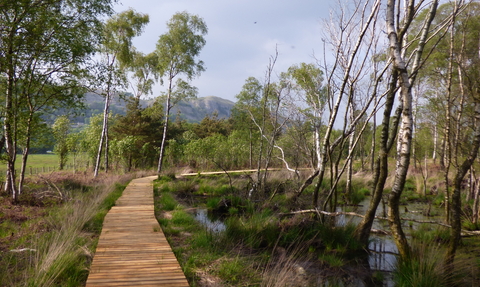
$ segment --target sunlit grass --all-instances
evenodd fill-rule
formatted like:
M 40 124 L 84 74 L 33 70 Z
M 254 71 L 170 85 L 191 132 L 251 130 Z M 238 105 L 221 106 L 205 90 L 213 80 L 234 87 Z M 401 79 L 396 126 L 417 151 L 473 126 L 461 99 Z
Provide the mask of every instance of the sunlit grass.
M 91 232 L 100 233 L 103 222 L 103 218 L 121 194 L 126 185 L 120 185 L 114 182 L 107 183 L 107 185 L 88 194 L 81 194 L 80 198 L 71 201 L 64 205 L 55 215 L 56 228 L 43 236 L 39 237 L 35 245 L 36 253 L 35 253 L 33 274 L 29 277 L 29 282 L 36 286 L 52 286 L 62 282 L 62 286 L 78 286 L 79 283 L 85 282 L 88 275 L 86 266 L 92 258 L 92 251 L 97 242 L 92 242 L 85 237 L 85 231 Z
M 111 176 L 102 178 L 94 182 L 89 178 L 80 176 L 64 177 L 60 174 L 50 174 L 50 180 L 56 180 L 58 187 L 64 186 L 60 182 L 66 182 L 70 180 L 79 181 L 68 186 L 77 186 L 77 190 L 72 190 L 68 199 L 53 206 L 43 208 L 48 215 L 27 220 L 17 227 L 14 232 L 20 235 L 10 246 L 10 248 L 19 248 L 21 252 L 8 252 L 0 257 L 0 286 L 80 286 L 84 284 L 88 275 L 88 270 L 102 226 L 104 217 L 110 208 L 114 205 L 117 198 L 121 195 L 126 182 L 136 175 Z M 84 188 L 78 183 L 84 180 L 84 184 L 94 184 L 88 188 Z M 28 215 L 29 211 L 26 207 L 23 214 Z

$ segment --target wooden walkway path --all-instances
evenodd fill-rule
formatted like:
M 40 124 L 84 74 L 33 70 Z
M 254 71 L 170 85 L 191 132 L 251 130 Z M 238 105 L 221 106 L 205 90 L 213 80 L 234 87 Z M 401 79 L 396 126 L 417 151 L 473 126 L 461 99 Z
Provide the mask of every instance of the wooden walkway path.
M 154 215 L 152 182 L 156 176 L 132 180 L 114 206 L 106 216 L 86 286 L 189 286 L 187 281 Z

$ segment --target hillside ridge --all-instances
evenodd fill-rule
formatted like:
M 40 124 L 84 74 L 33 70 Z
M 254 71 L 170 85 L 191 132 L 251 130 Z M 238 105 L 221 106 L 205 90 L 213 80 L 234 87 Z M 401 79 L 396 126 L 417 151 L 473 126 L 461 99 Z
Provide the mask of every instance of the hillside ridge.
M 179 102 L 171 111 L 170 115 L 175 116 L 179 114 L 181 118 L 189 122 L 198 123 L 206 116 L 216 113 L 218 118 L 229 118 L 231 114 L 231 110 L 235 103 L 227 99 L 215 96 L 207 96 Z M 77 117 L 76 121 L 82 123 L 86 122 L 84 118 L 88 118 L 95 114 L 102 113 L 103 111 L 104 100 L 102 96 L 92 93 L 86 93 L 84 100 L 87 107 L 83 113 L 85 116 L 81 119 Z M 120 114 L 124 115 L 126 112 L 126 101 L 117 96 L 112 99 L 110 107 L 111 112 L 114 114 Z M 147 100 L 142 99 L 140 102 L 142 107 L 146 107 L 152 104 L 154 100 L 153 99 Z

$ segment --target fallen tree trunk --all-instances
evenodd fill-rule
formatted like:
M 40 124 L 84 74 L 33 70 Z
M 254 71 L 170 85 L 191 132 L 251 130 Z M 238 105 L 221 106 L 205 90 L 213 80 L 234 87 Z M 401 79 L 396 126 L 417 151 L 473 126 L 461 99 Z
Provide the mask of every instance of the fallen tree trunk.
M 302 210 L 285 213 L 280 213 L 281 216 L 286 216 L 291 215 L 302 214 L 315 213 L 319 215 L 325 215 L 334 217 L 344 215 L 354 216 L 364 218 L 364 215 L 353 212 L 330 212 L 324 211 L 317 209 L 309 209 L 305 210 Z M 433 224 L 439 225 L 444 227 L 451 228 L 451 225 L 439 222 L 433 221 L 418 220 L 414 219 L 406 218 L 401 218 L 402 221 L 409 221 L 418 223 Z M 480 231 L 474 231 L 462 230 L 462 236 L 480 236 Z M 386 217 L 375 216 L 375 219 L 388 221 L 389 219 Z M 379 230 L 372 230 L 371 231 L 376 233 L 380 233 L 389 234 L 388 232 Z

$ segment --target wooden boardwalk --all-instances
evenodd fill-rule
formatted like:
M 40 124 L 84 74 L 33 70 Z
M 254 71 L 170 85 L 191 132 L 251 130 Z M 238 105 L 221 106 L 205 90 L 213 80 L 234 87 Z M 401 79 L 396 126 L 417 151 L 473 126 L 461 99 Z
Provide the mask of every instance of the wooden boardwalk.
M 114 206 L 106 216 L 86 286 L 189 286 L 187 281 L 154 215 L 152 182 L 156 176 L 132 180 Z

